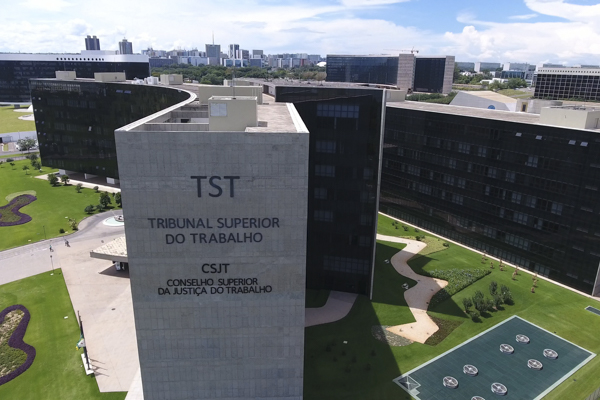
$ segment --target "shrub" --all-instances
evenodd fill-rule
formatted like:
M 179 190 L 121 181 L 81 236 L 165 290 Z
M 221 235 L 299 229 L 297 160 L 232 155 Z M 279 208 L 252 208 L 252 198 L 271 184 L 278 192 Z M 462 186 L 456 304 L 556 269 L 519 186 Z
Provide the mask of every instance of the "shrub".
M 76 188 L 77 193 L 81 193 L 82 185 L 81 183 L 78 183 L 75 188 Z
M 473 321 L 475 322 L 479 320 L 480 314 L 476 311 L 474 310 L 470 312 L 470 316 Z
M 426 272 L 426 275 L 431 277 L 448 281 L 448 285 L 436 293 L 432 298 L 430 302 L 430 308 L 454 295 L 478 280 L 492 272 L 486 269 L 462 269 L 460 270 L 435 270 Z
M 77 225 L 77 221 L 75 219 L 71 218 L 69 218 L 69 224 L 72 230 L 76 230 L 78 229 Z
M 444 247 L 448 248 L 450 245 L 449 243 L 445 242 L 443 244 Z
M 99 193 L 99 187 L 98 186 L 94 186 L 93 189 L 97 192 L 95 193 Z
M 121 193 L 119 192 L 117 192 L 114 197 L 115 201 L 116 204 L 120 207 L 122 207 L 122 200 Z
M 10 163 L 14 161 L 14 159 L 12 158 L 7 158 L 6 161 L 8 163 Z
M 95 206 L 96 210 L 99 212 L 103 212 L 105 210 L 105 206 L 103 204 L 99 204 Z
M 471 299 L 467 297 L 468 298 L 463 298 L 462 302 L 466 313 L 468 313 L 471 306 L 472 308 L 473 304 Z
M 68 175 L 64 174 L 65 175 L 62 175 L 60 179 L 61 179 L 61 180 L 65 186 L 69 184 L 70 179 Z
M 512 293 L 511 293 L 509 288 L 505 285 L 501 285 L 500 294 L 502 298 L 503 303 L 507 304 L 512 305 L 513 303 Z
M 65 234 L 65 230 L 62 228 L 60 228 L 59 231 L 59 233 L 63 234 L 64 232 Z
M 110 195 L 106 191 L 102 193 L 101 194 L 99 201 L 104 207 L 105 209 L 110 203 L 111 205 L 112 201 Z
M 57 182 L 58 184 L 58 179 L 56 175 L 54 173 L 50 173 L 47 175 L 47 179 L 52 186 L 56 186 Z
M 93 205 L 89 205 L 85 207 L 84 211 L 88 214 L 92 214 L 94 212 L 95 208 Z
M 499 294 L 495 294 L 493 297 L 494 307 L 495 305 L 496 309 L 503 304 L 503 300 L 501 295 Z
M 408 231 L 410 229 L 406 226 L 403 226 L 404 231 Z
M 493 281 L 491 282 L 490 283 L 489 288 L 491 296 L 495 296 L 497 292 L 497 288 L 498 286 L 497 282 Z

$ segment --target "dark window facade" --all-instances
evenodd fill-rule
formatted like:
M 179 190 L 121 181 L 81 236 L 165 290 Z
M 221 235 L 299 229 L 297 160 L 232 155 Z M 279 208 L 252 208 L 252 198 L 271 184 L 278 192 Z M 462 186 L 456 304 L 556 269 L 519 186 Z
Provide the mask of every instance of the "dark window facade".
M 423 58 L 417 57 L 415 60 L 415 73 L 414 78 L 413 91 L 432 93 L 442 93 L 443 91 L 445 67 L 446 63 L 446 58 Z
M 72 171 L 114 178 L 119 178 L 114 132 L 116 129 L 187 99 L 189 94 L 185 92 L 163 87 L 113 83 L 45 80 L 31 80 L 31 93 L 41 158 L 46 166 Z
M 495 256 L 591 294 L 600 261 L 600 205 L 598 197 L 600 182 L 600 134 L 590 131 L 486 119 L 401 108 L 387 107 L 380 203 L 380 210 L 451 239 Z
M 0 102 L 31 102 L 29 80 L 37 78 L 55 78 L 55 71 L 76 71 L 77 78 L 94 78 L 94 72 L 125 72 L 127 80 L 149 77 L 149 64 L 141 62 L 106 62 L 101 60 L 101 56 L 95 57 L 85 57 L 78 55 L 66 55 L 62 54 L 56 56 L 57 60 L 53 61 L 0 61 Z M 77 61 L 71 60 L 72 58 L 82 59 Z
M 397 81 L 398 67 L 398 57 L 386 56 L 379 57 L 343 56 L 327 56 L 327 64 L 326 69 L 327 75 L 326 80 L 332 82 L 354 82 L 380 84 L 395 85 Z
M 383 90 L 373 89 L 323 88 L 288 87 L 280 86 L 276 89 L 276 102 L 293 102 L 310 133 L 308 221 L 307 236 L 307 287 L 311 289 L 330 289 L 369 295 L 376 235 L 378 180 L 379 172 L 383 94 Z
M 538 73 L 536 76 L 534 97 L 539 99 L 558 100 L 600 101 L 600 69 L 596 75 L 552 74 Z

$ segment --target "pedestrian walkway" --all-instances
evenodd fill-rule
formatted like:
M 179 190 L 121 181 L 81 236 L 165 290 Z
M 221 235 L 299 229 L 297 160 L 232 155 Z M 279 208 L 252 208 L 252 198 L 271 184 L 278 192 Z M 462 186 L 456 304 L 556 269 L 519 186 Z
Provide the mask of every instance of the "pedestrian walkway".
M 398 273 L 417 282 L 417 284 L 404 292 L 404 297 L 414 317 L 416 322 L 389 327 L 386 329 L 393 333 L 406 338 L 414 342 L 424 343 L 432 335 L 439 329 L 427 313 L 428 306 L 432 296 L 449 283 L 446 281 L 420 275 L 414 272 L 407 263 L 410 259 L 422 250 L 427 245 L 419 241 L 377 234 L 377 240 L 406 244 L 407 246 L 390 259 L 392 265 Z
M 76 185 L 81 183 L 82 187 L 92 189 L 95 187 L 98 187 L 98 191 L 103 192 L 116 193 L 122 190 L 118 187 L 112 186 L 99 184 L 92 182 L 84 180 L 72 179 L 70 175 L 69 185 L 75 187 Z M 39 175 L 34 178 L 45 180 L 49 179 L 48 178 L 48 174 Z
M 115 270 L 110 261 L 90 258 L 90 252 L 102 245 L 124 235 L 124 226 L 106 226 L 102 221 L 122 213 L 110 211 L 94 215 L 83 220 L 79 225 L 79 231 L 68 236 L 46 240 L 32 244 L 0 252 L 0 285 L 61 267 L 63 276 L 55 274 L 56 279 L 64 278 L 74 310 L 80 312 L 86 335 L 86 344 L 98 386 L 101 392 L 128 391 L 139 368 L 139 364 L 130 285 L 127 272 Z M 69 240 L 69 246 L 65 245 L 65 240 Z M 50 252 L 50 244 L 54 251 Z
M 307 327 L 334 322 L 342 319 L 349 313 L 357 297 L 358 294 L 333 291 L 331 291 L 326 303 L 323 307 L 315 308 L 306 308 L 305 315 L 305 327 Z

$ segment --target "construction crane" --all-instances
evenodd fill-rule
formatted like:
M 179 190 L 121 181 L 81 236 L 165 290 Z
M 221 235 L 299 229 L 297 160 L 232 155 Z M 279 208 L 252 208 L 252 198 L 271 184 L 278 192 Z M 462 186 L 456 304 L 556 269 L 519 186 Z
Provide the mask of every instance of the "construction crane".
M 412 54 L 416 53 L 417 55 L 419 52 L 419 50 L 415 50 L 414 47 L 413 48 L 409 50 L 407 49 L 383 49 L 386 50 L 392 51 L 405 52 L 410 52 Z

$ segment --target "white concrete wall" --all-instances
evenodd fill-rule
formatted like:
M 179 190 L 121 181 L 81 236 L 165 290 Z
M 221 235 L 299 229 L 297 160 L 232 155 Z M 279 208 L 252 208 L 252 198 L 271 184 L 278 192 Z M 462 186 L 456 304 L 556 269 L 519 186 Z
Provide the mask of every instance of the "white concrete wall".
M 257 113 L 257 105 L 256 98 L 233 98 L 213 97 L 208 100 L 209 131 L 243 131 L 248 127 L 256 127 L 258 122 Z M 216 104 L 221 105 L 225 105 L 227 115 L 221 116 L 215 115 L 213 108 Z
M 543 124 L 558 126 L 581 129 L 593 129 L 600 128 L 600 110 L 591 110 L 562 108 L 548 108 L 541 108 L 540 119 L 540 123 Z

